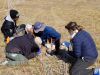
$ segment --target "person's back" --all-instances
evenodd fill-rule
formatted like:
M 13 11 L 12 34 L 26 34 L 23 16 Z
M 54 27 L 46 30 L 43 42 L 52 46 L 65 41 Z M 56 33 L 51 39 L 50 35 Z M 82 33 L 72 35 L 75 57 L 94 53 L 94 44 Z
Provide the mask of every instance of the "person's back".
M 61 38 L 61 34 L 59 33 L 53 28 L 49 26 L 46 26 L 44 30 L 44 34 L 43 37 L 47 37 L 47 39 L 50 38 L 56 39 L 60 39 Z
M 29 33 L 22 36 L 18 37 L 17 37 L 12 40 L 7 44 L 5 49 L 7 50 L 5 50 L 6 58 L 7 60 L 4 61 L 0 63 L 0 65 L 6 65 L 13 66 L 27 64 L 29 59 L 33 58 L 40 54 L 41 53 L 40 49 L 36 43 L 35 39 L 34 41 L 34 36 L 31 34 Z
M 15 38 L 7 44 L 6 48 L 6 52 L 11 53 L 18 53 L 22 54 L 27 57 L 29 57 L 29 56 L 32 52 L 36 52 L 40 49 L 39 48 L 35 42 L 34 40 L 34 36 L 30 34 L 26 34 L 23 36 L 17 37 Z M 17 48 L 17 49 L 16 50 L 16 48 Z
M 98 54 L 95 43 L 94 42 L 92 38 L 89 33 L 83 30 L 82 30 L 80 31 L 79 31 L 73 39 L 73 44 L 77 46 L 78 47 L 74 47 L 75 52 L 74 50 L 75 53 L 76 51 L 75 55 L 76 53 L 76 57 L 81 57 L 79 58 L 84 57 L 85 60 L 93 60 L 94 59 L 95 60 L 97 58 Z M 77 45 L 78 42 L 80 45 Z M 80 50 L 82 51 L 77 51 Z M 75 43 L 75 41 L 76 41 L 76 42 Z M 82 47 L 79 47 L 80 46 Z M 79 49 L 76 49 L 77 48 Z M 81 53 L 78 53 L 79 52 Z

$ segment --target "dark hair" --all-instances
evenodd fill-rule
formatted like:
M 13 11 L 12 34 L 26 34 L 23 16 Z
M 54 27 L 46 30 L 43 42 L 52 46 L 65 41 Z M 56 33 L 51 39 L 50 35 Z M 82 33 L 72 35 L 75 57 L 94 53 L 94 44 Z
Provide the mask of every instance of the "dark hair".
M 73 31 L 77 29 L 77 30 L 81 31 L 83 28 L 83 27 L 79 25 L 78 26 L 76 22 L 70 22 L 64 27 L 70 31 L 70 30 L 74 30 Z
M 19 15 L 17 14 L 19 14 L 17 10 L 11 9 L 10 11 L 10 15 L 12 19 L 19 18 Z

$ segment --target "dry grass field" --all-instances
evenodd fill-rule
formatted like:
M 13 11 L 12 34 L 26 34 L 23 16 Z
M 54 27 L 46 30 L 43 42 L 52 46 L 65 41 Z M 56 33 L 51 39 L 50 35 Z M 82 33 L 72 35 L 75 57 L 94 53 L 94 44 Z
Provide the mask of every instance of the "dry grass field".
M 71 21 L 75 21 L 80 25 L 81 25 L 91 34 L 95 41 L 97 46 L 98 50 L 100 50 L 100 0 L 0 0 L 0 28 L 3 22 L 4 17 L 8 14 L 9 9 L 13 8 L 18 10 L 20 13 L 20 18 L 18 22 L 18 25 L 25 23 L 24 24 L 30 23 L 28 24 L 34 24 L 36 21 L 40 21 L 53 27 L 62 34 L 62 41 L 67 40 L 69 40 L 69 36 L 67 31 L 64 28 L 64 27 L 67 23 Z M 12 67 L 0 66 L 0 75 L 67 75 L 66 71 L 68 67 L 66 67 L 67 65 L 62 60 L 58 60 L 58 58 L 54 56 L 49 57 L 45 56 L 45 49 L 43 49 L 43 54 L 39 57 L 33 59 L 28 62 L 31 62 L 27 65 L 25 65 L 14 67 Z M 5 45 L 3 41 L 3 37 L 0 31 L 0 60 L 3 60 L 5 56 L 4 51 L 4 49 Z M 96 64 L 99 65 L 99 62 Z

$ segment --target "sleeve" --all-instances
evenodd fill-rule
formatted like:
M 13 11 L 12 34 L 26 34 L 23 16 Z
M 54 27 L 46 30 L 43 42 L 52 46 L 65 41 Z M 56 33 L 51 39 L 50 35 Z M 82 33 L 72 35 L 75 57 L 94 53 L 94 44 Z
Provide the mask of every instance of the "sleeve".
M 7 36 L 11 37 L 13 35 L 14 31 L 14 27 L 10 22 L 9 24 L 8 22 L 4 24 L 4 28 L 3 32 L 5 36 Z
M 73 52 L 75 57 L 80 58 L 81 56 L 81 41 L 78 39 L 74 39 L 72 43 L 73 45 Z
M 61 34 L 57 32 L 55 31 L 57 30 L 53 30 L 49 32 L 51 33 L 48 34 L 50 39 L 51 37 L 53 42 L 54 42 L 59 39 L 61 38 Z

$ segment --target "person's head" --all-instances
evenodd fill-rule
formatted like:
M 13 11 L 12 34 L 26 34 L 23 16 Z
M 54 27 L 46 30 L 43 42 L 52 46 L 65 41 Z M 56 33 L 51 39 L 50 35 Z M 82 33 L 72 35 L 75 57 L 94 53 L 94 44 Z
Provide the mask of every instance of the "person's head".
M 17 10 L 11 9 L 10 11 L 10 15 L 12 19 L 16 21 L 17 19 L 18 21 L 19 16 L 19 12 Z
M 25 30 L 28 34 L 29 33 L 33 34 L 33 29 L 32 25 L 28 24 L 26 24 Z
M 77 25 L 77 23 L 75 22 L 69 22 L 65 27 L 68 31 L 71 35 L 72 34 L 82 30 L 83 29 L 82 26 Z
M 44 23 L 38 22 L 36 22 L 33 27 L 34 28 L 34 32 L 37 33 L 43 32 L 46 26 L 45 27 Z

